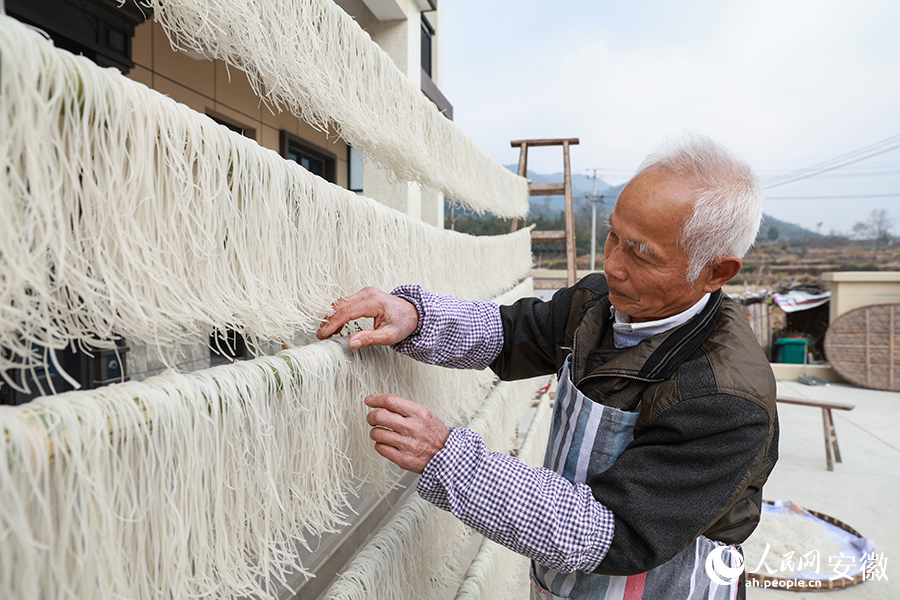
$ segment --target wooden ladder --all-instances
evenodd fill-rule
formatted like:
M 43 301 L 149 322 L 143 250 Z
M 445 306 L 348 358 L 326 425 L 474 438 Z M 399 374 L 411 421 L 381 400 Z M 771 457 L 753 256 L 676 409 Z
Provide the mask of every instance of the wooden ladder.
M 529 147 L 548 146 L 562 146 L 564 163 L 564 181 L 560 183 L 529 183 L 529 189 L 530 195 L 558 195 L 563 194 L 565 198 L 565 231 L 538 231 L 532 230 L 531 235 L 532 243 L 560 243 L 565 242 L 567 259 L 567 287 L 575 284 L 577 275 L 576 270 L 575 234 L 569 146 L 579 144 L 579 138 L 569 138 L 567 139 L 537 139 L 512 141 L 511 146 L 520 148 L 518 175 L 527 178 L 527 156 Z M 518 219 L 512 219 L 511 231 L 515 231 L 518 227 Z

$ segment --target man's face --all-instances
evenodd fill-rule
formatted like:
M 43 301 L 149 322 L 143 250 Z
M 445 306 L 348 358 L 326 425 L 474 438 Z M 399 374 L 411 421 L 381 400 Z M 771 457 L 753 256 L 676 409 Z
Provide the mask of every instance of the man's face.
M 615 308 L 631 317 L 633 322 L 658 320 L 683 312 L 697 302 L 705 292 L 703 284 L 709 275 L 709 269 L 705 269 L 695 285 L 689 285 L 684 277 L 688 267 L 688 258 L 678 243 L 681 230 L 691 210 L 691 190 L 685 183 L 664 170 L 653 169 L 634 178 L 623 190 L 610 217 L 610 227 L 604 250 L 606 259 L 604 265 L 610 291 L 610 300 Z

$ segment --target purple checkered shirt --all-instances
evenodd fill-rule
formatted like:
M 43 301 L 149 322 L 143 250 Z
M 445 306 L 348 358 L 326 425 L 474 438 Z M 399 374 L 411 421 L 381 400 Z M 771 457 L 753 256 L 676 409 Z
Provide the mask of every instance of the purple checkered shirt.
M 605 557 L 613 538 L 614 520 L 612 512 L 596 500 L 585 483 L 573 484 L 555 472 L 542 468 L 532 468 L 503 453 L 487 453 L 482 437 L 469 429 L 453 428 L 444 448 L 428 463 L 416 487 L 419 495 L 441 509 L 449 511 L 466 524 L 490 539 L 547 567 L 562 572 L 593 571 Z M 411 336 L 394 346 L 396 350 L 423 362 L 454 368 L 485 369 L 501 351 L 503 343 L 503 329 L 498 305 L 424 292 L 418 285 L 399 286 L 391 293 L 414 304 L 419 314 L 419 326 Z

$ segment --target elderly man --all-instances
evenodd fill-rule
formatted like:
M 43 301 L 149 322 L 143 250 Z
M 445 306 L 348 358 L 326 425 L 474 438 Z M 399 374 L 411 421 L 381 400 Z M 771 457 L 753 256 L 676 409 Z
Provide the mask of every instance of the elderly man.
M 694 135 L 650 156 L 623 190 L 609 219 L 603 275 L 590 275 L 544 302 L 531 297 L 504 307 L 428 293 L 416 286 L 402 286 L 389 295 L 370 288 L 340 301 L 317 333 L 324 340 L 352 318 L 375 317 L 375 328 L 350 337 L 351 349 L 382 343 L 428 363 L 458 368 L 491 368 L 504 380 L 559 372 L 559 385 L 544 468 L 533 469 L 505 455 L 486 452 L 481 437 L 468 429 L 448 428 L 425 407 L 390 394 L 366 398 L 376 451 L 403 468 L 421 473 L 418 494 L 488 537 L 532 559 L 532 598 L 736 598 L 744 595 L 739 546 L 759 521 L 762 486 L 776 461 L 778 432 L 773 373 L 740 308 L 722 294 L 721 287 L 737 274 L 759 228 L 763 197 L 753 172 L 711 139 Z

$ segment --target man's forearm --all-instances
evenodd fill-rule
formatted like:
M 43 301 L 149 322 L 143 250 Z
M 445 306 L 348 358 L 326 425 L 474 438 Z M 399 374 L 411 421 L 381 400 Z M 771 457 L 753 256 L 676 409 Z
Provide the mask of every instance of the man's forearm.
M 486 452 L 482 437 L 468 429 L 453 429 L 445 446 L 427 465 L 417 487 L 420 496 L 438 507 L 451 512 L 462 521 L 490 539 L 547 567 L 562 572 L 593 571 L 605 557 L 613 538 L 614 518 L 612 512 L 594 499 L 588 485 L 571 483 L 548 469 L 532 468 L 505 454 Z
M 503 329 L 498 305 L 491 303 L 457 298 L 426 292 L 418 285 L 405 285 L 395 289 L 392 294 L 411 302 L 419 312 L 419 325 L 413 334 L 392 347 L 400 352 L 425 363 L 460 369 L 484 369 L 496 358 L 503 346 Z

